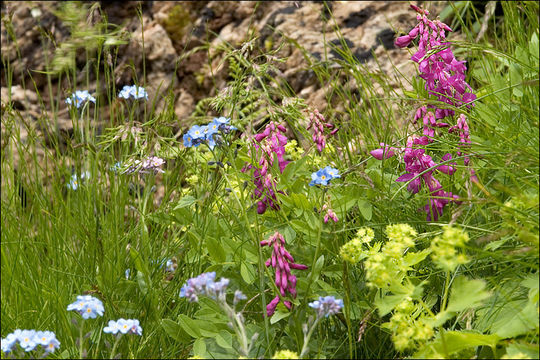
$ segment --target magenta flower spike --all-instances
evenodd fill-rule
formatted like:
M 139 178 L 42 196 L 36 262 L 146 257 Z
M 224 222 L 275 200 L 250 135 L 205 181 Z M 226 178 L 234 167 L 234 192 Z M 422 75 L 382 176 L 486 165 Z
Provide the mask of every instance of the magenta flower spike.
M 272 247 L 272 256 L 264 263 L 268 267 L 272 266 L 275 270 L 275 284 L 283 298 L 288 292 L 294 299 L 297 295 L 296 286 L 296 276 L 291 273 L 291 269 L 301 270 L 305 270 L 308 268 L 306 265 L 294 263 L 294 259 L 290 253 L 285 248 L 285 238 L 278 232 L 276 232 L 266 240 L 261 241 L 259 245 Z M 268 317 L 272 316 L 280 300 L 280 296 L 278 294 L 267 306 L 267 315 Z M 284 305 L 291 310 L 292 304 L 288 301 L 283 301 Z
M 246 165 L 242 170 L 243 172 L 253 169 L 253 182 L 256 187 L 252 197 L 258 199 L 257 204 L 257 210 L 258 214 L 262 214 L 266 211 L 268 207 L 277 210 L 279 209 L 275 192 L 276 181 L 268 170 L 272 167 L 274 160 L 274 154 L 276 155 L 280 171 L 283 172 L 289 161 L 285 160 L 285 146 L 287 142 L 287 137 L 283 135 L 286 131 L 285 127 L 281 125 L 277 125 L 271 121 L 262 132 L 254 136 L 253 150 L 255 149 L 257 158 L 256 162 L 260 167 L 259 169 L 251 164 Z

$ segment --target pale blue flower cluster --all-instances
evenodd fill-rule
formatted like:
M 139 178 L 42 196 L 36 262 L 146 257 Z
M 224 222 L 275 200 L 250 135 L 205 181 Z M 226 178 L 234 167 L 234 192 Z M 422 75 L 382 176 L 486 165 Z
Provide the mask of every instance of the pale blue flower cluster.
M 96 318 L 99 314 L 99 316 L 103 316 L 104 311 L 104 307 L 102 302 L 98 299 L 89 295 L 84 295 L 82 296 L 77 296 L 77 301 L 67 306 L 67 311 L 75 310 L 85 319 L 92 318 Z
M 129 333 L 138 335 L 142 337 L 142 328 L 139 324 L 139 320 L 135 319 L 125 319 L 121 318 L 117 321 L 109 320 L 108 325 L 102 330 L 106 333 L 114 334 L 115 336 L 119 331 L 121 334 L 125 334 Z
M 309 184 L 310 186 L 319 185 L 324 185 L 324 186 L 328 185 L 329 181 L 336 178 L 340 178 L 339 171 L 338 169 L 333 168 L 329 166 L 326 167 L 315 172 L 311 175 L 312 180 Z
M 69 105 L 75 105 L 77 109 L 87 101 L 92 101 L 90 102 L 96 103 L 96 99 L 92 96 L 89 94 L 88 90 L 76 90 L 72 95 L 65 100 L 65 103 Z
M 215 283 L 216 272 L 209 272 L 208 273 L 204 273 L 194 278 L 189 279 L 185 285 L 181 288 L 180 297 L 184 297 L 188 298 L 190 302 L 198 301 L 199 296 L 205 295 L 213 299 L 217 299 L 225 301 L 226 289 L 229 283 L 229 279 L 223 278 L 219 281 Z
M 319 300 L 312 302 L 308 304 L 313 309 L 317 310 L 317 315 L 320 319 L 322 316 L 327 317 L 331 315 L 337 314 L 344 305 L 342 299 L 337 299 L 333 296 L 327 296 L 325 297 L 319 297 Z
M 221 117 L 215 118 L 209 124 L 201 126 L 197 125 L 193 125 L 183 137 L 184 147 L 198 147 L 201 143 L 206 142 L 211 149 L 215 148 L 216 142 L 214 136 L 220 131 L 224 133 L 227 133 L 233 130 L 236 130 L 236 127 L 228 125 L 230 119 L 225 117 Z
M 79 176 L 75 173 L 71 175 L 70 182 L 66 185 L 69 189 L 73 190 L 76 190 L 83 181 L 90 178 L 90 172 L 86 171 Z
M 16 329 L 13 333 L 8 334 L 5 339 L 1 339 L 1 350 L 5 353 L 9 353 L 14 350 L 14 346 L 18 344 L 24 351 L 29 352 L 35 349 L 39 344 L 46 353 L 52 353 L 60 346 L 60 342 L 56 338 L 55 332 L 47 331 L 25 330 Z
M 131 97 L 134 99 L 141 99 L 143 98 L 147 100 L 148 99 L 148 95 L 144 87 L 137 86 L 135 85 L 131 86 L 125 85 L 118 95 L 121 98 L 128 99 Z

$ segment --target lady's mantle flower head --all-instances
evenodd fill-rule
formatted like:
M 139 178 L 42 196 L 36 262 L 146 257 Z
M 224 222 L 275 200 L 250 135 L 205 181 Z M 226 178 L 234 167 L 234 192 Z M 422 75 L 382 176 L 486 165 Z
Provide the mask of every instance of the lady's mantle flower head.
M 298 359 L 299 357 L 299 355 L 295 352 L 288 350 L 280 350 L 276 352 L 272 358 L 273 359 Z
M 135 85 L 131 86 L 125 85 L 118 95 L 120 98 L 129 99 L 131 96 L 135 99 L 139 99 L 143 98 L 147 100 L 148 99 L 148 95 L 144 87 L 137 86 Z
M 331 315 L 337 314 L 344 305 L 342 299 L 337 299 L 333 296 L 327 296 L 325 297 L 319 297 L 319 300 L 309 303 L 308 305 L 313 308 L 317 310 L 317 315 L 320 319 L 322 316 L 327 317 Z
M 84 295 L 82 296 L 77 296 L 77 301 L 67 306 L 67 311 L 75 310 L 85 319 L 92 318 L 96 318 L 98 315 L 103 317 L 104 309 L 102 302 L 98 299 L 89 295 Z
M 449 226 L 445 226 L 442 236 L 437 236 L 432 240 L 431 245 L 432 252 L 431 256 L 436 265 L 441 269 L 452 272 L 458 265 L 467 263 L 468 261 L 467 257 L 463 254 L 458 254 L 456 248 L 459 247 L 464 247 L 469 240 L 468 234 L 460 229 Z
M 368 227 L 362 227 L 357 231 L 356 238 L 360 240 L 360 241 L 364 243 L 368 243 L 372 241 L 374 239 L 375 235 L 373 229 L 372 229 Z
M 350 262 L 350 263 L 354 264 L 367 256 L 363 251 L 362 246 L 362 242 L 357 238 L 355 238 L 343 245 L 340 249 L 340 255 L 344 261 Z
M 128 334 L 126 333 L 135 334 L 142 336 L 142 328 L 139 324 L 139 320 L 135 319 L 124 319 L 122 318 L 116 321 L 110 320 L 107 327 L 102 330 L 106 333 L 110 333 L 115 335 L 119 332 L 122 334 Z
M 340 178 L 341 176 L 339 174 L 339 170 L 328 166 L 322 169 L 321 169 L 316 172 L 312 173 L 311 178 L 312 176 L 312 180 L 309 184 L 310 186 L 319 185 L 324 185 L 324 186 L 328 185 L 329 181 L 336 178 Z
M 88 90 L 76 90 L 72 95 L 65 100 L 65 103 L 69 105 L 75 105 L 77 109 L 87 101 L 92 101 L 90 102 L 96 103 L 96 99 L 92 96 L 89 94 Z
M 80 177 L 75 173 L 71 175 L 70 182 L 66 185 L 69 189 L 73 190 L 76 190 L 83 181 L 90 178 L 90 172 L 86 171 L 80 175 Z
M 216 274 L 215 272 L 210 272 L 208 273 L 204 273 L 194 278 L 189 279 L 185 285 L 181 288 L 180 297 L 187 297 L 190 302 L 198 301 L 198 296 L 205 295 L 215 300 L 225 301 L 226 289 L 229 283 L 229 279 L 223 278 L 218 282 L 214 282 Z
M 418 234 L 416 230 L 407 224 L 395 224 L 386 226 L 386 233 L 389 240 L 401 243 L 408 247 L 414 246 L 414 239 Z

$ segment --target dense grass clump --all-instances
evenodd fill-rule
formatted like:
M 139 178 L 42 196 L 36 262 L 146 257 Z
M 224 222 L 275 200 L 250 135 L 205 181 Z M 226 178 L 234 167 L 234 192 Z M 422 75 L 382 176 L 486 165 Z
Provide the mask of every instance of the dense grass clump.
M 274 76 L 279 51 L 258 48 L 255 36 L 241 46 L 203 44 L 199 47 L 222 55 L 229 72 L 226 86 L 196 103 L 189 126 L 175 117 L 173 88 L 166 89 L 162 108 L 146 89 L 145 52 L 140 69 L 133 65 L 132 82 L 118 89 L 115 56 L 128 35 L 107 23 L 105 15 L 94 26 L 82 20 L 100 10 L 98 2 L 89 7 L 70 1 L 57 12 L 71 32 L 70 40 L 56 45 L 43 33 L 43 51 L 55 50 L 45 66 L 48 93 L 38 93 L 40 133 L 30 126 L 10 94 L 2 99 L 1 208 L 1 312 L 2 358 L 47 356 L 53 358 L 447 358 L 539 358 L 539 8 L 537 2 L 501 2 L 502 16 L 495 15 L 495 1 L 480 14 L 471 2 L 450 3 L 440 15 L 412 5 L 419 24 L 398 34 L 394 44 L 410 54 L 416 73 L 401 73 L 394 63 L 394 74 L 385 74 L 362 65 L 346 46 L 323 49 L 340 53 L 338 61 L 316 61 L 306 55 L 306 67 L 316 75 L 320 87 L 329 89 L 325 112 L 307 105 L 283 78 Z M 3 86 L 37 89 L 31 70 L 16 75 L 8 57 L 3 57 Z M 62 143 L 54 127 L 60 111 L 68 111 L 74 129 Z M 17 43 L 9 16 L 1 21 L 10 43 Z M 82 73 L 75 60 L 83 53 L 87 60 Z M 360 97 L 349 88 L 352 81 L 361 89 Z M 187 55 L 181 54 L 175 67 L 180 68 Z M 168 24 L 183 36 L 185 29 Z

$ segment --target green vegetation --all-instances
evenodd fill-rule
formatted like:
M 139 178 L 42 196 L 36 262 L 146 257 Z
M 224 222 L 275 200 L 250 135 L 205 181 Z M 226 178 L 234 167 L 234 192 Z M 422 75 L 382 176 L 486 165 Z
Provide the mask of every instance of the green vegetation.
M 43 51 L 54 45 L 56 52 L 46 65 L 48 94 L 38 93 L 41 117 L 36 121 L 51 133 L 66 99 L 77 90 L 88 90 L 94 102 L 85 94 L 80 107 L 68 106 L 74 130 L 61 144 L 59 136 L 42 136 L 31 126 L 25 126 L 28 141 L 22 142 L 20 124 L 29 124 L 10 97 L 2 100 L 1 207 L 1 339 L 18 329 L 52 330 L 61 344 L 49 358 L 187 358 L 292 358 L 539 358 L 539 6 L 537 2 L 501 2 L 503 16 L 485 18 L 468 2 L 450 3 L 440 17 L 459 32 L 463 40 L 453 42 L 454 32 L 445 34 L 457 61 L 467 60 L 466 80 L 476 97 L 473 107 L 447 102 L 425 89 L 425 80 L 413 74 L 401 74 L 393 63 L 401 89 L 392 88 L 393 75 L 367 69 L 342 42 L 341 60 L 314 60 L 299 43 L 308 68 L 316 75 L 320 87 L 327 88 L 328 107 L 321 116 L 301 99 L 274 69 L 280 59 L 278 50 L 258 48 L 254 37 L 237 49 L 225 43 L 211 50 L 228 65 L 227 86 L 198 102 L 190 119 L 200 126 L 223 121 L 219 131 L 200 136 L 182 121 L 183 140 L 172 129 L 178 125 L 171 91 L 161 111 L 139 93 L 120 99 L 115 77 L 117 47 L 128 39 L 105 21 L 79 28 L 89 12 L 99 11 L 99 7 L 68 2 L 57 15 L 71 28 L 71 40 L 55 45 L 43 33 Z M 418 146 L 438 165 L 449 166 L 448 174 L 430 168 L 412 172 L 404 160 L 407 143 L 433 129 L 412 118 L 419 107 L 430 105 L 454 113 L 444 119 L 452 126 L 466 116 L 470 135 L 470 145 L 456 132 L 434 126 L 433 141 Z M 102 301 L 104 315 L 86 319 L 66 308 L 84 293 Z M 225 287 L 200 290 L 197 301 L 189 302 L 190 279 L 211 271 L 217 279 L 230 279 Z M 139 319 L 142 335 L 115 336 L 103 331 L 110 320 Z M 13 84 L 13 65 L 4 61 L 4 84 L 36 90 L 32 72 L 23 72 L 23 84 Z M 176 5 L 167 30 L 183 35 L 190 16 Z M 147 70 L 133 68 L 133 83 L 145 87 Z M 86 60 L 83 77 L 77 71 L 76 58 L 82 49 Z M 1 19 L 10 41 L 16 43 L 8 16 Z M 69 80 L 69 90 L 51 86 L 64 78 Z M 369 153 L 384 148 L 388 145 L 380 161 Z M 440 186 L 434 191 L 429 183 L 432 171 Z M 423 182 L 418 191 L 409 191 L 416 181 Z M 95 131 L 97 122 L 106 124 L 102 132 Z M 404 51 L 417 52 L 418 41 Z M 98 84 L 90 90 L 90 73 Z M 407 173 L 415 174 L 405 180 L 395 181 Z M 36 356 L 18 349 L 18 356 Z M 51 108 L 46 107 L 43 97 L 50 98 Z M 327 24 L 339 32 L 332 18 Z M 435 208 L 445 200 L 440 215 Z M 350 90 L 354 82 L 360 92 Z M 2 351 L 2 359 L 13 355 Z

